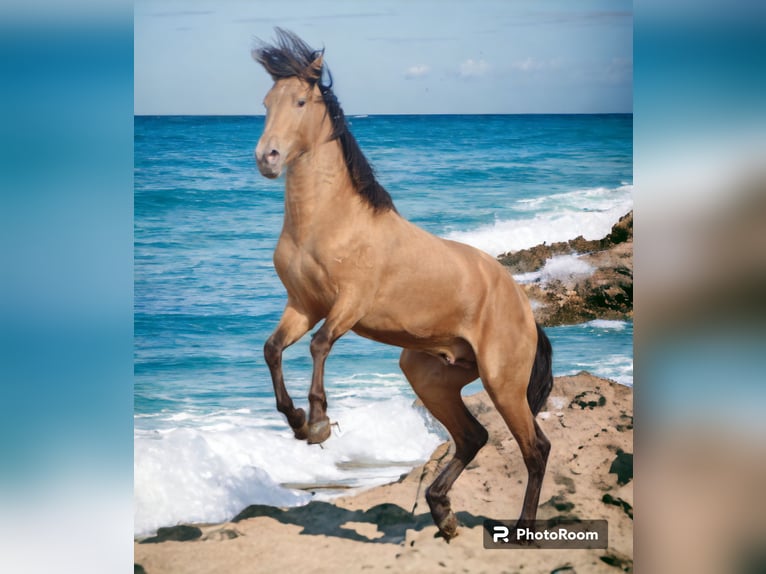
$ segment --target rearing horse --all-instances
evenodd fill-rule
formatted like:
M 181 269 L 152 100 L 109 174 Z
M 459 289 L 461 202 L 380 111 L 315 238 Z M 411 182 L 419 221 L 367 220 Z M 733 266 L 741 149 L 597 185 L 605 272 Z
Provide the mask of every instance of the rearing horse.
M 271 373 L 278 410 L 285 415 L 296 437 L 316 445 L 331 436 L 323 378 L 326 359 L 334 343 L 350 330 L 370 339 L 403 348 L 399 366 L 427 409 L 445 426 L 455 442 L 455 455 L 425 492 L 434 522 L 447 540 L 457 535 L 457 522 L 447 494 L 457 477 L 488 440 L 487 430 L 470 414 L 461 397 L 461 388 L 479 377 L 517 442 L 529 473 L 519 525 L 529 525 L 535 518 L 550 444 L 535 420 L 552 387 L 550 342 L 535 321 L 527 298 L 506 269 L 492 257 L 469 246 L 435 237 L 399 216 L 387 191 L 379 184 L 348 127 L 329 80 L 324 81 L 323 51 L 315 51 L 293 33 L 277 29 L 277 43 L 257 46 L 252 55 L 275 80 L 264 101 L 267 112 L 264 131 L 254 152 L 259 171 L 270 179 L 286 171 L 284 223 L 274 255 L 275 268 L 287 291 L 287 305 L 276 329 L 264 345 L 264 355 Z M 308 420 L 303 409 L 295 407 L 285 387 L 281 365 L 282 352 L 324 319 L 309 345 L 313 361 Z

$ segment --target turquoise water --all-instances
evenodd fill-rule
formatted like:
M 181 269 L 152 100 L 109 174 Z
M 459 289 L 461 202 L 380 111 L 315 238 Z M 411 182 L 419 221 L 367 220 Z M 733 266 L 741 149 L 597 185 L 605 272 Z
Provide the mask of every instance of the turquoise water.
M 261 117 L 135 117 L 135 353 L 136 531 L 140 532 L 180 520 L 227 519 L 216 514 L 255 502 L 290 505 L 305 502 L 311 495 L 279 486 L 287 482 L 369 484 L 396 476 L 405 468 L 428 456 L 444 433 L 428 416 L 410 407 L 414 396 L 397 368 L 399 350 L 349 335 L 336 343 L 326 368 L 329 415 L 341 425 L 323 451 L 292 440 L 283 419 L 275 410 L 270 378 L 262 356 L 262 345 L 278 321 L 286 298 L 270 259 L 282 224 L 283 180 L 271 181 L 259 176 L 252 155 L 264 122 Z M 402 215 L 435 234 L 468 242 L 493 254 L 577 236 L 602 237 L 619 217 L 632 208 L 632 115 L 588 116 L 377 116 L 348 118 L 353 132 Z M 558 375 L 586 370 L 632 385 L 632 322 L 598 322 L 547 329 L 554 348 L 554 372 Z M 289 388 L 298 404 L 305 404 L 311 367 L 307 337 L 286 352 L 284 366 Z M 366 470 L 351 472 L 344 463 L 362 461 Z

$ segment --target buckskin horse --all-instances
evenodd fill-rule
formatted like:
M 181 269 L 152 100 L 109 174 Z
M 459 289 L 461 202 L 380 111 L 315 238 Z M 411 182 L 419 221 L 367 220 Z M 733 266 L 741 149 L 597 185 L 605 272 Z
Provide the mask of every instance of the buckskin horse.
M 534 319 L 529 302 L 508 271 L 496 259 L 470 246 L 436 237 L 406 220 L 397 211 L 389 194 L 376 179 L 347 124 L 324 62 L 324 50 L 313 50 L 295 34 L 278 28 L 276 43 L 259 43 L 251 55 L 272 77 L 274 84 L 264 99 L 266 114 L 264 130 L 255 150 L 256 165 L 263 176 L 275 179 L 285 172 L 284 224 L 274 253 L 274 266 L 287 292 L 287 304 L 276 329 L 264 345 L 264 355 L 271 374 L 278 411 L 284 414 L 296 437 L 317 445 L 329 438 L 331 431 L 323 380 L 325 362 L 335 342 L 349 330 L 376 341 L 402 348 L 400 367 L 422 403 L 447 429 L 455 443 L 455 454 L 425 493 L 435 525 L 447 541 L 457 535 L 457 522 L 447 495 L 455 480 L 488 440 L 488 433 L 463 404 L 460 389 L 478 377 L 518 443 L 529 475 L 519 525 L 530 525 L 535 519 L 550 443 L 534 419 L 552 389 L 551 343 Z M 281 363 L 283 351 L 323 320 L 309 344 L 313 362 L 308 419 L 303 409 L 295 407 L 285 388 Z

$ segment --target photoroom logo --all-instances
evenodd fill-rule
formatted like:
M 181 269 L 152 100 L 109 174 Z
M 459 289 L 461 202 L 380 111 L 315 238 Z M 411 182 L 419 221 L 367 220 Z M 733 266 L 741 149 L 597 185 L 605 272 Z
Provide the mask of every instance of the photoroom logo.
M 484 547 L 488 549 L 513 548 L 575 549 L 606 548 L 608 539 L 608 525 L 606 520 L 562 521 L 536 521 L 529 526 L 517 527 L 515 521 L 499 520 L 484 520 Z

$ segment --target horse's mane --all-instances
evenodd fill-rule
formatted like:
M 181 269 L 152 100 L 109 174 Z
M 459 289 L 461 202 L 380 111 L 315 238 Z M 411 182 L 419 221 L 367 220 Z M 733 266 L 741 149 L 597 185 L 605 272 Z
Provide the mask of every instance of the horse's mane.
M 353 184 L 357 191 L 376 211 L 395 210 L 392 198 L 382 185 L 376 180 L 374 172 L 349 129 L 343 111 L 337 98 L 332 90 L 332 77 L 325 65 L 318 69 L 310 66 L 325 50 L 314 50 L 295 34 L 280 28 L 276 28 L 277 42 L 272 45 L 261 42 L 252 51 L 253 58 L 265 68 L 275 81 L 296 76 L 312 85 L 318 85 L 332 124 L 331 140 L 339 139 L 345 161 Z M 326 82 L 323 72 L 328 73 Z

